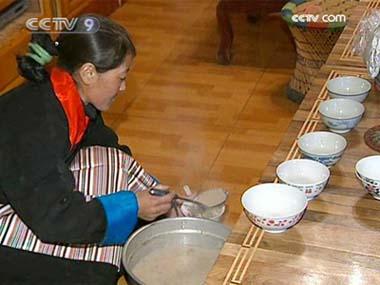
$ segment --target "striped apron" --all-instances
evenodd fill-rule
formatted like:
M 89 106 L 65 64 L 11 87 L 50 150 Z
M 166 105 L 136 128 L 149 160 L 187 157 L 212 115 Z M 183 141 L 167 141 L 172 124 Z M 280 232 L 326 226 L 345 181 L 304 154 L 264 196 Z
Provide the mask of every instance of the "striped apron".
M 136 192 L 144 190 L 156 183 L 155 181 L 134 159 L 118 149 L 97 146 L 81 149 L 78 153 L 70 166 L 70 168 L 75 178 L 75 182 L 76 188 L 72 191 L 79 191 L 83 193 L 87 201 L 91 200 L 95 197 L 127 189 Z M 122 246 L 77 245 L 67 246 L 45 243 L 38 239 L 33 233 L 21 220 L 11 207 L 10 205 L 0 205 L 0 244 L 17 249 L 68 259 L 86 261 L 111 263 L 120 269 L 121 261 Z

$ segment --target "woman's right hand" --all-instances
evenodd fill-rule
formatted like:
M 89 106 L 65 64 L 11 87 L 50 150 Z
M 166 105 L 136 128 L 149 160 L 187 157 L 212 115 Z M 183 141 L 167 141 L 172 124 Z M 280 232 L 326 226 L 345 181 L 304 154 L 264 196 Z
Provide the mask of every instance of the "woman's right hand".
M 172 201 L 175 195 L 175 194 L 170 192 L 164 196 L 155 196 L 150 194 L 149 191 L 142 191 L 136 193 L 138 201 L 139 207 L 138 216 L 142 219 L 147 221 L 151 221 L 155 219 L 159 216 L 167 213 L 171 209 L 172 205 Z

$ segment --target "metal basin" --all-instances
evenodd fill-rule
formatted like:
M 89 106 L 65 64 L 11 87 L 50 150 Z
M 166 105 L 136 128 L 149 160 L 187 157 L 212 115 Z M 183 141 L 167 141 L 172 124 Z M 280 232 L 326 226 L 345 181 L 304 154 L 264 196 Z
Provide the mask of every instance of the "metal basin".
M 223 224 L 205 219 L 184 217 L 186 218 L 174 218 L 166 219 L 152 223 L 140 229 L 133 234 L 123 248 L 122 262 L 127 274 L 127 278 L 128 284 L 133 285 L 137 284 L 156 285 L 164 284 L 167 285 L 174 284 L 199 285 L 204 283 L 208 274 L 216 260 L 223 245 L 231 230 Z

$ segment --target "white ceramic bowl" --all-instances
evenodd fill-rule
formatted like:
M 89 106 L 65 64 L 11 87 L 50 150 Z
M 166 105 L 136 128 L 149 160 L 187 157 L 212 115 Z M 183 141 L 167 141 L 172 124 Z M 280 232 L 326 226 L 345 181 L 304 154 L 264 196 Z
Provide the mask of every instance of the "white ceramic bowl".
M 185 216 L 202 218 L 209 219 L 220 222 L 222 219 L 225 212 L 226 206 L 226 201 L 228 197 L 228 192 L 220 188 L 216 188 L 200 192 L 197 196 L 193 197 L 194 200 L 202 203 L 210 207 L 204 212 L 200 212 L 199 206 L 198 208 L 195 204 L 187 202 L 183 202 L 180 208 L 181 211 Z
M 216 188 L 214 189 L 210 189 L 199 193 L 194 199 L 195 200 L 200 202 L 208 206 L 210 208 L 204 213 L 203 213 L 201 217 L 209 219 L 216 221 L 221 221 L 223 215 L 225 211 L 226 207 L 225 208 L 226 201 L 228 197 L 228 192 L 220 188 Z
M 380 201 L 380 155 L 373 155 L 375 156 L 370 156 L 360 159 L 356 164 L 355 168 L 357 177 L 361 182 L 366 191 L 376 199 Z
M 342 136 L 334 133 L 323 131 L 319 131 L 317 132 L 313 132 L 302 135 L 298 140 L 297 144 L 304 158 L 308 158 L 319 162 L 329 167 L 333 166 L 339 161 L 343 154 L 347 146 L 347 140 Z
M 324 165 L 318 162 L 312 160 L 306 159 L 294 159 L 292 160 L 284 161 L 276 168 L 276 173 L 281 182 L 286 184 L 297 188 L 306 194 L 308 200 L 311 200 L 317 197 L 323 190 L 327 184 L 330 176 L 330 172 L 328 168 Z
M 327 127 L 332 131 L 338 133 L 346 133 L 358 125 L 364 113 L 365 109 L 363 105 L 359 102 L 353 100 L 347 99 L 331 99 L 321 103 L 319 107 L 319 111 L 321 115 L 322 120 Z
M 371 89 L 371 83 L 367 80 L 359 77 L 353 76 L 342 76 L 329 80 L 327 84 L 327 88 L 330 98 L 340 98 L 351 99 L 359 102 L 363 102 L 369 94 Z
M 285 184 L 273 183 L 264 183 L 252 187 L 245 191 L 241 200 L 246 214 L 252 223 L 268 232 L 275 233 L 279 233 L 283 232 L 297 224 L 303 216 L 306 210 L 308 204 L 306 195 L 297 188 Z

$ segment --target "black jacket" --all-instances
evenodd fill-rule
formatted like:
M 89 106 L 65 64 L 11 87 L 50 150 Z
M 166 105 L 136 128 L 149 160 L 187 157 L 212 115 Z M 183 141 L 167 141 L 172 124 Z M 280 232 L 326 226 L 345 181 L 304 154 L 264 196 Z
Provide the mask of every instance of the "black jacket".
M 68 166 L 79 149 L 84 146 L 99 145 L 119 148 L 130 154 L 129 147 L 118 145 L 118 138 L 112 130 L 104 125 L 100 112 L 90 105 L 85 106 L 86 112 L 91 118 L 88 128 L 79 146 L 74 150 L 70 150 L 68 123 L 63 108 L 53 92 L 50 82 L 40 84 L 28 83 L 17 88 L 0 97 L 0 204 L 10 204 L 27 226 L 44 242 L 70 244 L 74 243 L 79 244 L 97 243 L 103 240 L 106 228 L 106 219 L 104 211 L 100 203 L 96 198 L 87 203 L 82 193 L 74 190 L 74 178 Z

